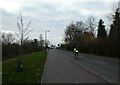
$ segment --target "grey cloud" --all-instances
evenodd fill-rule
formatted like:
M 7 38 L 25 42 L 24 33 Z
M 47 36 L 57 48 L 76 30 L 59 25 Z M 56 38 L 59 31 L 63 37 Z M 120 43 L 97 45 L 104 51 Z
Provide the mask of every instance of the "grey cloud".
M 16 17 L 18 17 L 14 14 L 8 12 L 2 9 L 0 9 L 2 12 L 2 30 L 4 30 L 8 31 L 8 30 L 12 31 L 16 29 Z
M 85 21 L 88 16 L 84 15 L 82 15 L 81 10 L 81 9 L 85 10 L 83 9 L 91 10 L 89 11 L 94 12 L 93 15 L 94 15 L 97 17 L 103 17 L 103 15 L 95 15 L 95 11 L 97 12 L 99 11 L 103 12 L 103 9 L 107 9 L 107 6 L 103 5 L 105 4 L 101 2 L 98 3 L 98 2 L 83 3 L 77 2 L 71 5 L 65 5 L 61 3 L 40 2 L 38 3 L 35 2 L 31 3 L 24 3 L 18 11 L 17 12 L 19 13 L 9 13 L 4 10 L 3 9 L 2 15 L 3 13 L 3 21 L 4 29 L 2 30 L 17 30 L 16 25 L 16 19 L 19 14 L 20 10 L 22 13 L 25 21 L 31 20 L 32 21 L 31 26 L 34 30 L 28 35 L 32 38 L 39 38 L 39 35 L 42 34 L 44 35 L 45 30 L 50 30 L 49 36 L 48 37 L 51 41 L 52 42 L 56 43 L 61 41 L 62 37 L 64 33 L 64 29 L 66 28 L 66 24 L 67 25 L 73 21 L 78 21 L 82 20 Z

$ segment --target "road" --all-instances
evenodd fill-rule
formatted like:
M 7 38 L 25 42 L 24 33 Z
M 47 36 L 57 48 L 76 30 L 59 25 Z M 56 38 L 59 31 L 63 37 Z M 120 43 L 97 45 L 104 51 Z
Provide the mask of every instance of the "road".
M 79 54 L 80 56 L 79 60 L 75 60 L 73 52 L 68 51 L 64 50 L 52 49 L 48 52 L 48 54 L 44 70 L 43 74 L 42 83 L 118 83 L 118 60 L 116 59 L 109 58 L 96 55 L 89 54 L 85 54 L 81 53 Z

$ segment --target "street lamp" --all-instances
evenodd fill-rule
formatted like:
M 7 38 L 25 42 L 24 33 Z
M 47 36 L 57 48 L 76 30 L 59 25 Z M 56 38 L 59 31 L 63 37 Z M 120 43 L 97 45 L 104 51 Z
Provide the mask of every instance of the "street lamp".
M 47 32 L 50 32 L 50 30 L 46 30 L 45 33 L 45 46 L 47 43 L 46 44 L 47 39 Z

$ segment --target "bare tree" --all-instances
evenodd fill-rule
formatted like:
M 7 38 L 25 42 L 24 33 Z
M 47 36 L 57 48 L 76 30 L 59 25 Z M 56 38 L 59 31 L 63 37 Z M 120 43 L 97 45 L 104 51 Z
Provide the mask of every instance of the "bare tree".
M 25 36 L 30 33 L 33 29 L 30 29 L 30 27 L 31 21 L 29 21 L 25 26 L 24 24 L 22 15 L 20 12 L 20 16 L 17 17 L 17 22 L 18 32 L 19 30 L 18 34 L 16 31 L 16 34 L 20 40 L 21 44 L 20 42 L 21 46 L 20 54 L 23 54 L 23 42 L 27 40 L 28 38 L 30 38 Z M 21 61 L 22 60 L 18 58 L 17 71 L 21 71 L 19 72 L 23 71 L 23 66 Z
M 2 33 L 2 42 L 6 44 L 9 44 L 14 43 L 12 42 L 16 39 L 14 38 L 12 33 Z
M 106 16 L 109 22 L 108 25 L 110 26 L 113 22 L 115 15 L 115 13 L 118 7 L 117 7 L 116 3 L 113 3 L 111 6 L 111 7 L 107 15 Z
M 30 33 L 33 29 L 30 29 L 30 27 L 31 21 L 30 21 L 25 25 L 24 26 L 23 17 L 21 13 L 20 12 L 20 16 L 17 17 L 17 22 L 18 32 L 19 30 L 18 34 L 16 31 L 16 34 L 20 40 L 21 44 L 21 52 L 23 52 L 22 45 L 23 45 L 23 41 L 27 40 L 29 38 L 25 36 Z
M 82 39 L 83 39 L 82 35 L 84 31 L 84 23 L 81 21 L 77 21 L 79 22 L 72 23 L 68 26 L 67 27 L 65 30 L 65 39 L 64 37 L 66 44 L 70 44 L 71 45 L 70 49 L 77 46 L 81 43 L 82 43 Z
M 86 30 L 92 33 L 93 35 L 94 33 L 94 31 L 97 25 L 95 19 L 95 17 L 91 16 L 90 15 L 87 19 L 86 24 Z

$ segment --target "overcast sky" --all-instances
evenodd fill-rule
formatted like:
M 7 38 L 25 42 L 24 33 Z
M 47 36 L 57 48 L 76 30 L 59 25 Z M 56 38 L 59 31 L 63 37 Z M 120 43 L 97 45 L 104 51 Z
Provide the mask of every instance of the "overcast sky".
M 0 6 L 0 21 L 1 19 L 0 30 L 1 28 L 3 32 L 11 32 L 13 33 L 18 31 L 17 28 L 16 22 L 20 12 L 22 13 L 24 22 L 26 23 L 27 21 L 31 20 L 32 22 L 30 27 L 34 29 L 31 33 L 28 34 L 28 36 L 32 39 L 36 38 L 39 39 L 39 35 L 42 34 L 44 38 L 45 34 L 45 30 L 50 30 L 50 32 L 48 34 L 47 39 L 53 44 L 57 44 L 62 42 L 64 35 L 64 31 L 67 25 L 68 25 L 73 21 L 84 21 L 88 18 L 87 17 L 91 15 L 96 17 L 96 21 L 98 22 L 101 17 L 104 21 L 105 19 L 105 24 L 107 23 L 106 18 L 106 16 L 110 11 L 111 10 L 113 1 L 116 2 L 120 1 L 118 0 L 100 0 L 98 3 L 98 0 L 59 0 L 3 0 L 5 1 L 1 1 Z

